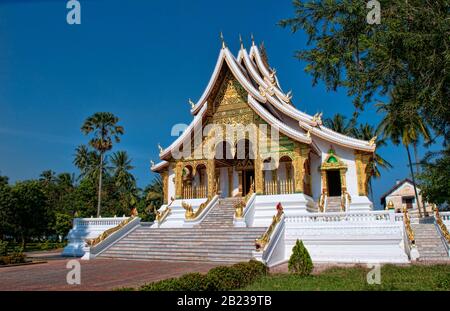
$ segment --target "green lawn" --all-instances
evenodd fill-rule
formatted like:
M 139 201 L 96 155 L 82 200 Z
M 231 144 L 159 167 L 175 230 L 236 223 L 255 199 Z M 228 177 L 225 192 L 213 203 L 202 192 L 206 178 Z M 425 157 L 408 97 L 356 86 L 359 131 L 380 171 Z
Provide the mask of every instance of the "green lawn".
M 258 291 L 271 290 L 284 290 L 288 291 L 293 290 L 317 291 L 338 290 L 441 290 L 450 291 L 450 265 L 438 265 L 428 266 L 420 265 L 404 266 L 384 265 L 381 270 L 381 285 L 376 284 L 370 285 L 365 281 L 369 269 L 364 267 L 340 268 L 331 268 L 317 275 L 302 277 L 291 274 L 273 274 L 262 278 L 251 285 L 244 288 L 242 290 Z

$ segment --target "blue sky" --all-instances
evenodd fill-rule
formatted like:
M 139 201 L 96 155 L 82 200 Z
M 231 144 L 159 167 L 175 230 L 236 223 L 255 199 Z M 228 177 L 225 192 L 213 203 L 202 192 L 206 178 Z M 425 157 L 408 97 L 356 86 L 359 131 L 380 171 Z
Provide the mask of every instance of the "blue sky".
M 66 20 L 66 0 L 0 0 L 0 172 L 14 181 L 35 178 L 44 170 L 51 169 L 57 172 L 77 172 L 72 163 L 76 146 L 87 141 L 79 130 L 84 119 L 96 111 L 109 111 L 119 116 L 126 132 L 116 150 L 126 150 L 133 160 L 135 175 L 141 188 L 150 182 L 153 176 L 149 169 L 149 160 L 158 158 L 158 143 L 166 147 L 171 141 L 170 130 L 174 123 L 190 123 L 188 98 L 199 99 L 213 70 L 221 45 L 218 33 L 223 32 L 227 44 L 234 53 L 239 49 L 239 33 L 243 36 L 246 46 L 250 45 L 250 34 L 253 33 L 257 42 L 264 41 L 271 65 L 276 68 L 281 84 L 285 90 L 293 89 L 293 100 L 297 108 L 312 114 L 322 110 L 327 118 L 338 112 L 351 116 L 354 107 L 344 91 L 327 92 L 322 84 L 312 87 L 312 78 L 303 71 L 305 65 L 293 57 L 295 50 L 305 47 L 307 38 L 301 33 L 294 34 L 275 25 L 279 20 L 294 15 L 291 1 L 213 1 L 81 0 L 81 25 L 67 25 Z M 406 154 L 403 147 L 390 146 L 380 150 L 384 157 L 394 165 L 394 169 L 383 173 L 383 177 L 374 183 L 375 204 L 379 204 L 379 196 L 393 185 L 394 181 L 408 176 Z M 359 121 L 376 124 L 380 117 L 368 106 Z

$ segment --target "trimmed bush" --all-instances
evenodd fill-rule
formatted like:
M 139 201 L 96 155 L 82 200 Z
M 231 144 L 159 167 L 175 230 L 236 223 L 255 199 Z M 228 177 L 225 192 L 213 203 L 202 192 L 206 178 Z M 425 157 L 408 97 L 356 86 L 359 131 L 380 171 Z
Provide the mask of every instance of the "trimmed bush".
M 290 272 L 296 274 L 304 276 L 308 275 L 312 272 L 313 268 L 313 264 L 310 256 L 307 250 L 304 246 L 302 241 L 297 240 L 295 246 L 293 247 L 292 254 L 289 260 L 288 264 L 288 268 Z
M 171 278 L 159 281 L 148 284 L 141 287 L 140 290 L 145 291 L 177 291 L 179 290 L 178 279 L 176 278 Z
M 199 273 L 188 273 L 178 278 L 178 282 L 179 290 L 184 291 L 204 291 L 208 289 L 208 283 L 206 275 Z
M 213 291 L 224 291 L 239 288 L 241 283 L 243 282 L 243 277 L 238 270 L 228 266 L 219 266 L 210 270 L 207 274 L 207 282 L 208 284 L 207 289 Z
M 253 260 L 252 261 L 239 263 L 232 266 L 219 266 L 210 270 L 207 274 L 195 273 L 189 273 L 184 275 L 179 278 L 173 278 L 155 282 L 145 285 L 139 288 L 142 291 L 203 291 L 207 290 L 212 291 L 220 291 L 236 289 L 243 287 L 250 284 L 262 276 L 267 275 L 268 269 L 263 263 Z

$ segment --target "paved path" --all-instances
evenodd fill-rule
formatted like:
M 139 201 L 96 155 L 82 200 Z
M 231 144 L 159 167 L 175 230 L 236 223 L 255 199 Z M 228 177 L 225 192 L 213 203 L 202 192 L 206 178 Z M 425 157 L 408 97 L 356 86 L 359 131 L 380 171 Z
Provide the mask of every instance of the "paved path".
M 206 272 L 210 269 L 220 264 L 218 263 L 165 262 L 159 261 L 133 261 L 101 259 L 86 261 L 78 260 L 81 264 L 81 285 L 68 285 L 66 281 L 66 276 L 70 269 L 66 269 L 66 264 L 71 259 L 55 259 L 41 264 L 0 268 L 0 290 L 102 290 L 110 290 L 122 287 L 136 287 L 152 281 L 174 277 L 190 272 Z

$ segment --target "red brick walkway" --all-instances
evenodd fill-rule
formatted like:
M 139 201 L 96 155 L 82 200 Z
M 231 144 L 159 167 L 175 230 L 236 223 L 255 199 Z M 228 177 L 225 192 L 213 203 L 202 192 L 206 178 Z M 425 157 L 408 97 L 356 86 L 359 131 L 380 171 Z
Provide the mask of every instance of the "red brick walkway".
M 205 272 L 220 264 L 216 263 L 165 262 L 157 261 L 132 261 L 100 259 L 86 261 L 78 260 L 81 264 L 81 285 L 68 285 L 66 281 L 66 276 L 70 269 L 66 269 L 66 264 L 71 259 L 59 259 L 57 260 L 51 260 L 46 263 L 33 265 L 0 268 L 0 290 L 110 290 L 122 287 L 135 287 L 149 282 L 178 276 L 190 272 Z

